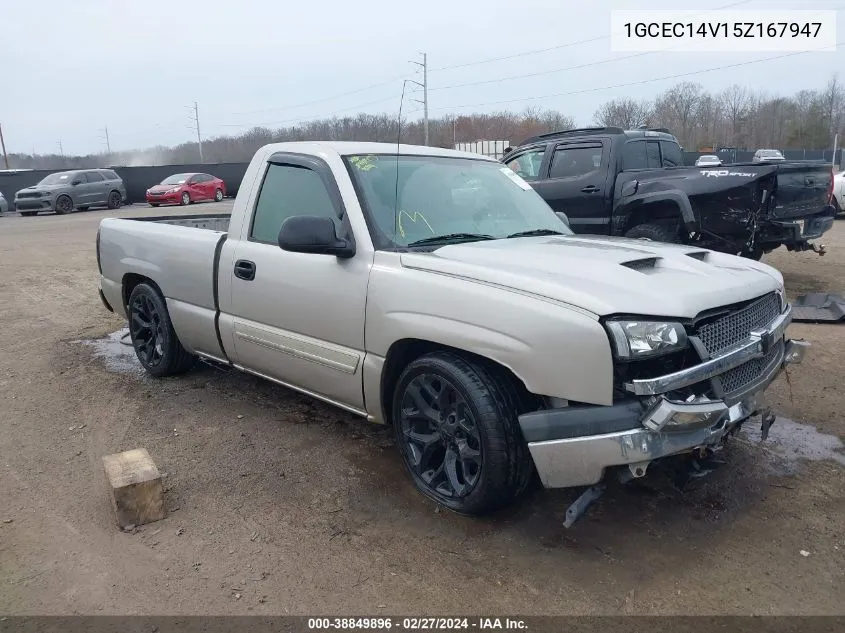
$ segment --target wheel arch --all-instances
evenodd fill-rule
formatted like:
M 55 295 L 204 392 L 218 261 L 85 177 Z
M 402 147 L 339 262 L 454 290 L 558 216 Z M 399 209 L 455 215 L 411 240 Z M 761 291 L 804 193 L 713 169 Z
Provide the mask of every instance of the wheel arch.
M 667 190 L 642 194 L 626 199 L 624 205 L 616 209 L 615 215 L 618 219 L 618 233 L 623 234 L 635 226 L 647 223 L 664 223 L 674 220 L 679 220 L 679 224 L 688 233 L 695 232 L 699 226 L 687 194 L 680 190 Z
M 166 304 L 166 298 L 159 285 L 152 278 L 136 273 L 126 273 L 123 277 L 121 283 L 121 293 L 123 310 L 128 319 L 128 308 L 129 298 L 133 290 L 140 284 L 145 283 L 150 285 L 164 298 Z
M 383 362 L 379 379 L 379 403 L 381 417 L 379 421 L 389 425 L 392 424 L 392 397 L 397 382 L 404 368 L 413 361 L 427 354 L 435 352 L 449 352 L 481 366 L 489 371 L 494 372 L 500 377 L 510 381 L 525 402 L 539 397 L 528 390 L 523 380 L 511 368 L 496 360 L 461 348 L 430 340 L 418 338 L 404 338 L 394 342 L 389 348 Z

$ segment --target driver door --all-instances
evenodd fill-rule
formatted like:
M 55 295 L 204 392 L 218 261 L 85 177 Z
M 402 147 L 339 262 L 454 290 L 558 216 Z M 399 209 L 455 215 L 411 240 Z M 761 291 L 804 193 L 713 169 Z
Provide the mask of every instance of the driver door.
M 359 250 L 351 259 L 341 259 L 332 255 L 288 252 L 279 248 L 278 237 L 282 224 L 288 217 L 306 215 L 333 218 L 338 236 L 352 237 L 340 193 L 330 169 L 318 158 L 286 155 L 269 163 L 244 239 L 235 242 L 231 286 L 231 304 L 227 311 L 234 316 L 232 325 L 237 362 L 246 369 L 360 412 L 364 410 L 362 374 L 364 351 L 364 322 L 368 279 L 373 257 Z

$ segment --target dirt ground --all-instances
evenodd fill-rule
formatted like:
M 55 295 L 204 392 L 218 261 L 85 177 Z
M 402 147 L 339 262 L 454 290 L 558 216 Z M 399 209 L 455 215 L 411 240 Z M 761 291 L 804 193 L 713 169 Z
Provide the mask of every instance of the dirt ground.
M 727 464 L 681 493 L 658 470 L 638 485 L 611 489 L 571 531 L 561 527 L 572 492 L 535 490 L 520 505 L 494 517 L 468 520 L 440 510 L 412 489 L 388 432 L 257 378 L 204 366 L 181 378 L 154 381 L 133 370 L 115 371 L 79 340 L 99 338 L 124 325 L 98 302 L 94 240 L 99 219 L 115 212 L 89 212 L 68 216 L 0 217 L 0 613 L 13 614 L 491 614 L 845 614 L 845 467 L 835 459 L 794 459 L 777 444 L 801 435 L 807 454 L 822 455 L 821 440 L 807 427 L 779 420 L 765 448 L 747 436 L 732 443 L 724 453 Z M 807 362 L 773 385 L 769 393 L 779 415 L 843 439 L 845 325 L 794 325 L 789 332 L 813 343 Z M 166 476 L 169 517 L 126 534 L 115 527 L 101 464 L 102 455 L 137 447 L 146 447 Z M 783 271 L 790 296 L 816 289 L 845 294 L 845 221 L 827 236 L 828 255 L 775 252 L 764 259 Z M 137 205 L 118 212 L 125 216 L 150 214 Z M 211 212 L 216 205 L 201 205 L 190 211 Z

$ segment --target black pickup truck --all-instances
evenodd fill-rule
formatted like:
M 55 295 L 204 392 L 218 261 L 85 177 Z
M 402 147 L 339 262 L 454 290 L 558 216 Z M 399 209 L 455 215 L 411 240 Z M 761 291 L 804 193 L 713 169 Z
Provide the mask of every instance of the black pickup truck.
M 819 162 L 797 162 L 733 164 L 715 167 L 683 167 L 683 153 L 675 137 L 665 129 L 625 130 L 613 127 L 570 130 L 531 137 L 506 153 L 503 162 L 532 185 L 556 212 L 565 214 L 574 232 L 645 238 L 657 241 L 693 243 L 709 249 L 756 258 L 784 244 L 789 250 L 823 250 L 809 242 L 830 229 L 836 212 L 831 204 L 833 176 L 830 164 Z

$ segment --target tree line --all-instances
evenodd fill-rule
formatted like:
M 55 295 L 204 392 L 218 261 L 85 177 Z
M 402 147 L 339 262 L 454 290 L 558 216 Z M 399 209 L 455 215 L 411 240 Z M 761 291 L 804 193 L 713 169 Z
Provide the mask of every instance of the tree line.
M 685 82 L 677 84 L 650 100 L 623 98 L 610 100 L 597 109 L 592 124 L 630 129 L 642 126 L 667 128 L 677 136 L 682 146 L 688 151 L 708 151 L 715 147 L 799 149 L 831 149 L 836 132 L 845 137 L 845 87 L 835 74 L 823 89 L 800 91 L 790 97 L 775 96 L 734 84 L 716 93 L 710 93 L 697 83 Z M 204 163 L 248 162 L 256 150 L 264 144 L 284 141 L 329 140 L 362 141 L 421 144 L 425 141 L 422 121 L 403 121 L 401 125 L 393 114 L 360 114 L 353 116 L 315 120 L 277 129 L 257 127 L 238 135 L 210 137 L 202 143 Z M 519 112 L 502 112 L 487 114 L 450 115 L 429 120 L 430 145 L 452 147 L 454 143 L 481 140 L 504 140 L 516 144 L 527 137 L 547 132 L 576 127 L 574 118 L 558 111 L 532 107 Z M 172 147 L 160 146 L 139 150 L 74 156 L 9 154 L 10 168 L 54 169 L 199 163 L 197 142 L 188 142 Z

